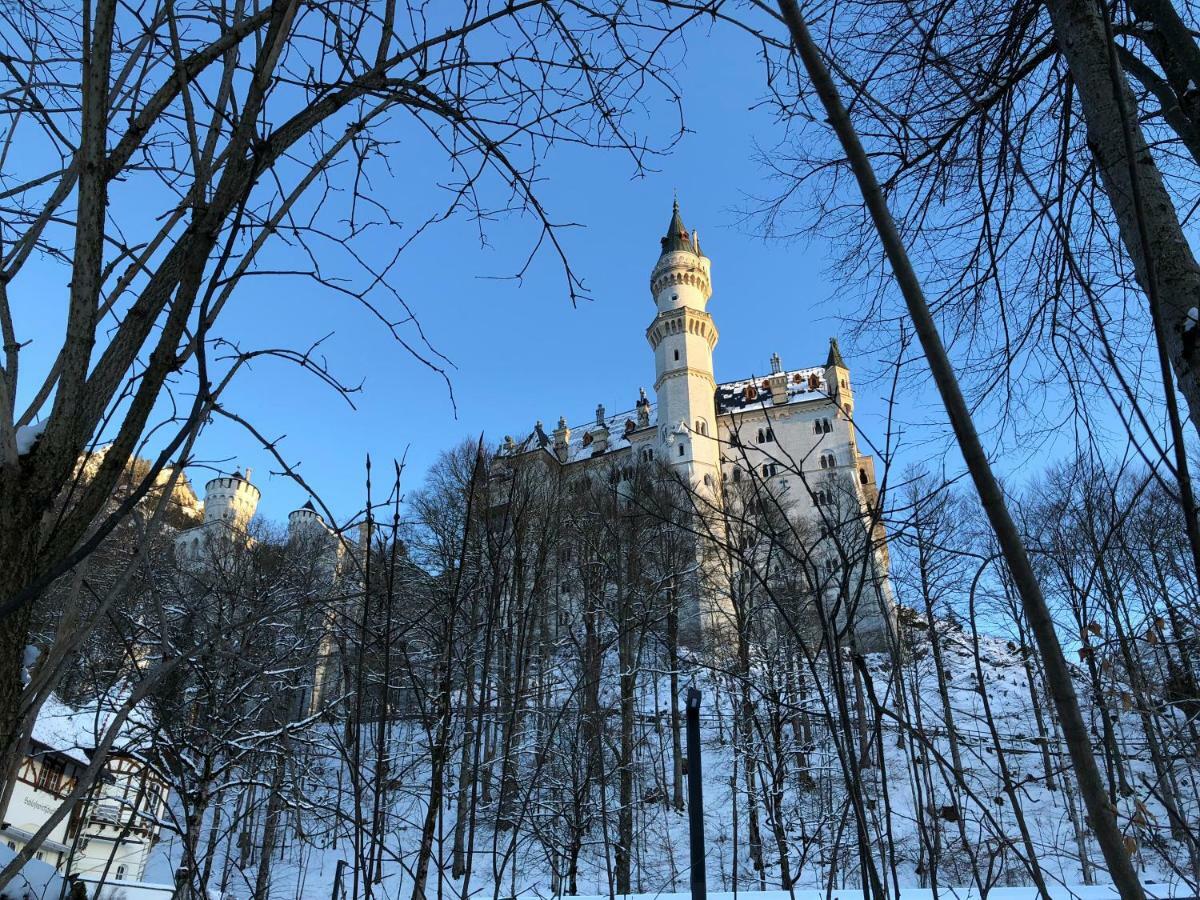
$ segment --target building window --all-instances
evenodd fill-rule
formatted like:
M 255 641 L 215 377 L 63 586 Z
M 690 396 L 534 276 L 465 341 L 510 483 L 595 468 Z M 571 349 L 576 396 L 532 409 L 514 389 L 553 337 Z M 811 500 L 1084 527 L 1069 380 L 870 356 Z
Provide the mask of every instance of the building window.
M 859 472 L 860 482 L 862 485 L 866 485 L 869 483 L 867 474 L 865 469 L 860 469 Z
M 714 486 L 713 480 L 711 474 L 705 473 L 703 477 L 704 484 L 710 488 Z
M 814 433 L 818 435 L 831 433 L 832 427 L 830 420 L 826 418 L 814 420 Z
M 768 478 L 774 476 L 776 467 L 774 463 L 768 463 L 763 465 L 762 469 L 763 477 Z
M 731 447 L 740 447 L 741 445 L 739 436 L 737 432 L 730 432 L 728 442 Z
M 740 482 L 742 473 L 740 467 L 735 466 L 733 469 L 733 481 L 736 483 Z
M 683 457 L 685 454 L 685 448 L 681 442 L 678 447 L 678 456 Z
M 674 352 L 674 359 L 675 361 L 679 361 L 680 357 L 678 348 Z
M 124 880 L 126 869 L 126 865 L 118 865 L 116 869 L 116 880 Z
M 708 433 L 706 420 L 701 419 L 697 419 L 695 423 L 695 432 L 703 436 L 707 436 Z
M 52 793 L 57 793 L 60 787 L 65 770 L 63 764 L 57 761 L 48 759 L 42 759 L 36 781 L 36 788 Z
M 769 427 L 765 428 L 759 428 L 757 435 L 757 442 L 760 444 L 773 442 L 774 440 L 773 430 Z
M 653 461 L 653 449 L 649 447 L 642 448 L 641 456 L 643 461 L 648 463 Z
M 836 457 L 832 452 L 824 452 L 820 458 L 820 467 L 823 469 L 830 469 L 835 468 L 837 464 Z

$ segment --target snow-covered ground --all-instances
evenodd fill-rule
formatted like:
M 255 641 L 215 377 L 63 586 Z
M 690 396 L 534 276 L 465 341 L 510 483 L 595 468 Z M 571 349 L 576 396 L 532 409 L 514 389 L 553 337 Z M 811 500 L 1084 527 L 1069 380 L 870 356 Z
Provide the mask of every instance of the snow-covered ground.
M 1107 880 L 1099 850 L 1088 834 L 1081 802 L 1070 787 L 1068 760 L 1053 737 L 1043 753 L 1022 658 L 1016 646 L 1000 639 L 981 638 L 978 665 L 1008 769 L 1006 784 L 984 709 L 971 636 L 942 625 L 950 702 L 960 739 L 963 787 L 953 785 L 947 732 L 931 656 L 919 635 L 897 678 L 885 656 L 868 657 L 868 669 L 884 708 L 880 757 L 874 753 L 861 775 L 871 842 L 884 881 L 902 887 L 905 900 L 926 900 L 930 883 L 928 841 L 935 832 L 939 847 L 938 896 L 970 896 L 976 872 L 996 900 L 1024 900 L 1031 891 L 1025 840 L 1012 800 L 1015 795 L 1035 857 L 1047 882 L 1066 899 L 1109 900 L 1112 889 L 1082 885 Z M 761 793 L 772 762 L 760 743 L 745 753 L 734 753 L 733 711 L 740 698 L 726 674 L 697 670 L 681 681 L 702 688 L 707 879 L 712 897 L 753 896 L 767 900 L 791 900 L 791 892 L 770 892 L 781 885 L 781 846 L 799 898 L 816 900 L 832 888 L 842 900 L 861 896 L 858 850 L 835 740 L 845 737 L 826 716 L 815 694 L 805 704 L 810 735 L 805 741 L 783 728 L 789 764 L 805 761 L 788 774 L 778 799 Z M 532 717 L 521 735 L 515 827 L 494 830 L 496 777 L 490 802 L 477 797 L 471 882 L 451 877 L 457 769 L 450 770 L 427 889 L 441 898 L 550 896 L 563 891 L 564 818 L 570 814 L 569 767 L 578 754 L 577 733 L 547 737 L 544 727 L 554 716 Z M 688 819 L 670 801 L 670 732 L 665 714 L 669 680 L 646 675 L 639 688 L 631 886 L 642 895 L 675 897 L 689 888 Z M 304 790 L 305 807 L 294 811 L 305 835 L 288 834 L 271 868 L 272 898 L 330 898 L 337 862 L 353 858 L 344 763 L 332 755 L 311 762 Z M 1119 800 L 1122 827 L 1136 845 L 1135 862 L 1144 881 L 1160 896 L 1195 896 L 1187 854 L 1170 832 L 1165 811 L 1145 787 L 1153 778 L 1140 721 L 1130 710 L 1114 721 L 1133 793 Z M 402 899 L 412 895 L 412 872 L 428 795 L 428 732 L 414 722 L 398 722 L 389 730 L 389 772 L 397 773 L 388 791 L 383 874 L 376 896 Z M 610 896 L 618 780 L 613 761 L 606 760 L 607 795 L 591 794 L 589 811 L 594 817 L 580 855 L 577 882 L 580 895 Z M 255 883 L 256 861 L 236 834 L 220 844 L 212 881 L 232 897 L 247 897 Z M 763 866 L 756 871 L 748 853 L 747 763 L 756 766 Z M 179 842 L 166 840 L 149 877 L 167 881 L 179 856 Z M 601 702 L 616 709 L 616 668 L 607 665 Z M 1191 787 L 1192 765 L 1180 760 L 1178 777 Z M 778 827 L 773 831 L 765 808 L 779 802 Z M 771 719 L 762 696 L 753 696 L 765 720 Z M 342 816 L 317 813 L 342 803 Z M 608 738 L 606 754 L 614 752 L 616 733 Z M 1184 812 L 1198 821 L 1195 805 Z

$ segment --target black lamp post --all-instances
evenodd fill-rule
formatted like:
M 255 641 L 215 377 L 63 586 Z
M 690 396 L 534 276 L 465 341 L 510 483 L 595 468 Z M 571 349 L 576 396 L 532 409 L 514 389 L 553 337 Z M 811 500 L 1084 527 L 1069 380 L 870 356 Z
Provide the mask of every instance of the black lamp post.
M 699 717 L 701 694 L 695 687 L 689 687 L 687 695 L 686 708 L 687 743 L 688 807 L 689 816 L 691 891 L 692 900 L 706 900 L 706 882 L 703 813 L 703 797 Z

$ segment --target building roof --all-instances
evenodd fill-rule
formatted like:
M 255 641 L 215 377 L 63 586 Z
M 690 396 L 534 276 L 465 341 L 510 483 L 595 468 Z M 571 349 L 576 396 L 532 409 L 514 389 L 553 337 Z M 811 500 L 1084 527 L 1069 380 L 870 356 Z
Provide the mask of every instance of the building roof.
M 776 407 L 780 404 L 773 404 L 767 376 L 720 383 L 716 393 L 717 414 L 748 411 Z M 793 370 L 782 373 L 787 379 L 787 405 L 804 403 L 829 399 L 828 386 L 825 379 L 825 367 Z
M 84 765 L 90 763 L 90 753 L 98 744 L 126 698 L 119 690 L 100 697 L 87 706 L 76 708 L 68 705 L 53 694 L 46 699 L 38 713 L 31 735 L 34 742 Z M 151 723 L 147 712 L 142 707 L 135 707 L 121 727 L 112 752 L 116 754 L 135 752 Z
M 699 252 L 682 220 L 679 209 L 678 201 L 674 200 L 672 217 L 665 236 L 661 238 L 662 254 L 683 250 L 687 250 L 698 253 Z
M 844 368 L 846 367 L 840 351 L 836 337 L 830 337 L 830 347 L 826 363 L 826 367 L 836 366 Z

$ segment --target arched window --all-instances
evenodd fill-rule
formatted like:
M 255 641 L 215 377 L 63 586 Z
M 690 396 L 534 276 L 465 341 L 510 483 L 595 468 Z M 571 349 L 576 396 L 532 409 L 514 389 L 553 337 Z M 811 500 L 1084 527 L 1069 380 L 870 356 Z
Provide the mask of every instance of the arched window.
M 703 477 L 703 481 L 706 486 L 710 488 L 714 486 L 713 480 L 711 474 L 705 473 Z
M 741 481 L 742 471 L 737 465 L 733 469 L 733 481 L 736 483 Z
M 703 436 L 707 436 L 708 433 L 706 420 L 702 419 L 697 419 L 695 423 L 694 429 L 696 433 Z
M 814 434 L 820 435 L 830 433 L 832 429 L 831 421 L 827 418 L 822 418 L 820 419 L 814 420 Z
M 774 463 L 768 463 L 763 465 L 762 470 L 763 476 L 768 478 L 774 476 L 776 468 Z
M 653 449 L 650 447 L 644 447 L 641 452 L 642 461 L 648 463 L 653 461 Z
M 824 452 L 820 458 L 820 467 L 823 469 L 828 469 L 835 468 L 837 464 L 836 457 L 832 452 Z
M 867 474 L 865 469 L 859 469 L 860 484 L 866 485 L 869 483 Z
M 681 442 L 678 446 L 678 456 L 683 457 L 685 454 L 685 448 Z

